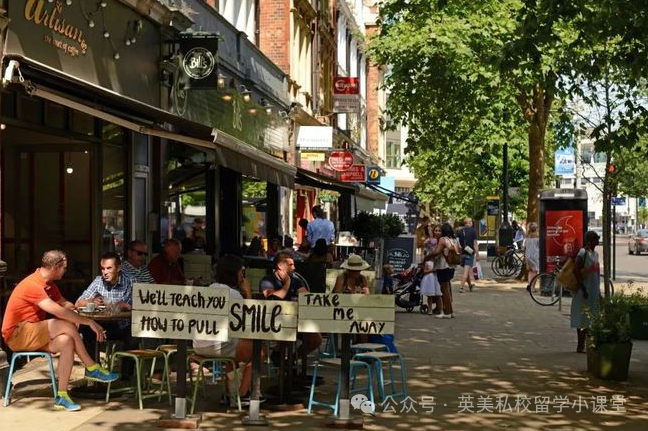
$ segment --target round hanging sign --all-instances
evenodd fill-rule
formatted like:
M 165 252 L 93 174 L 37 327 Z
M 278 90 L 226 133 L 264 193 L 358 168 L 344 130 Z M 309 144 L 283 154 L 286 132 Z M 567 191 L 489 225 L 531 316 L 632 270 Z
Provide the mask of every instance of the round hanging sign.
M 339 171 L 346 171 L 352 166 L 354 162 L 354 158 L 353 154 L 349 151 L 332 151 L 329 157 L 328 163 L 334 170 Z

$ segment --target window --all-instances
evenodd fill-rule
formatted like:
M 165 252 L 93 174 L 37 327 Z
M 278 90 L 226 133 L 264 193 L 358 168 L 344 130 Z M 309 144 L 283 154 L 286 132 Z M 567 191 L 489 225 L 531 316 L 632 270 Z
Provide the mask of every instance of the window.
M 400 142 L 396 141 L 387 141 L 386 146 L 385 158 L 386 160 L 386 167 L 393 169 L 399 169 L 401 166 L 401 146 Z

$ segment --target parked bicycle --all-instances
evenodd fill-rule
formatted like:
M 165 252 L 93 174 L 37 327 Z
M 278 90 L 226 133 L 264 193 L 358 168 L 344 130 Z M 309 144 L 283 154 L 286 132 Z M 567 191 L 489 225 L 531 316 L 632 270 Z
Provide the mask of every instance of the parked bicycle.
M 559 301 L 561 297 L 571 297 L 571 291 L 559 283 L 556 278 L 563 265 L 559 263 L 552 273 L 539 273 L 532 279 L 527 287 L 527 289 L 533 301 L 542 306 L 550 306 L 555 304 Z M 611 279 L 602 277 L 601 290 L 601 296 L 604 296 L 605 281 L 609 282 L 610 288 L 610 294 L 614 296 L 614 286 Z
M 499 255 L 491 262 L 491 269 L 493 270 L 494 274 L 500 277 L 516 277 L 520 272 L 523 266 L 524 256 L 523 251 L 516 249 L 512 246 L 509 246 L 504 254 Z

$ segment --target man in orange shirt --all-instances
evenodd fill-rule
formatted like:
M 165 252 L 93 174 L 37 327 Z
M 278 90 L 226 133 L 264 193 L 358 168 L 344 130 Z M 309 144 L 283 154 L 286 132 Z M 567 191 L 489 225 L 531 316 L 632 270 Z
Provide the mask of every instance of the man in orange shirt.
M 14 351 L 47 351 L 60 354 L 57 368 L 58 380 L 58 389 L 55 405 L 55 409 L 73 411 L 80 410 L 80 406 L 72 401 L 67 393 L 67 389 L 76 353 L 86 367 L 85 374 L 86 379 L 102 382 L 111 382 L 119 378 L 118 374 L 108 372 L 94 361 L 85 348 L 77 328 L 80 324 L 87 325 L 94 331 L 99 342 L 105 340 L 106 334 L 102 327 L 93 320 L 80 316 L 74 312 L 74 305 L 62 296 L 55 282 L 62 278 L 67 268 L 67 259 L 64 251 L 52 250 L 44 253 L 41 262 L 41 266 L 32 274 L 23 279 L 14 289 L 8 301 L 2 326 L 2 336 L 9 347 Z M 46 313 L 52 314 L 54 318 L 46 319 Z

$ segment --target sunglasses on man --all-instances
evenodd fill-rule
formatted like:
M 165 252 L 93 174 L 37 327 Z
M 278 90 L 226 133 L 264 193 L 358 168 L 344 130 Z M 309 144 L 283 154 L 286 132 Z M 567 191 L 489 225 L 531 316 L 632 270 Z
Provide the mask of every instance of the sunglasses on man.
M 134 252 L 139 256 L 147 256 L 148 254 L 148 252 L 132 249 L 130 250 Z

